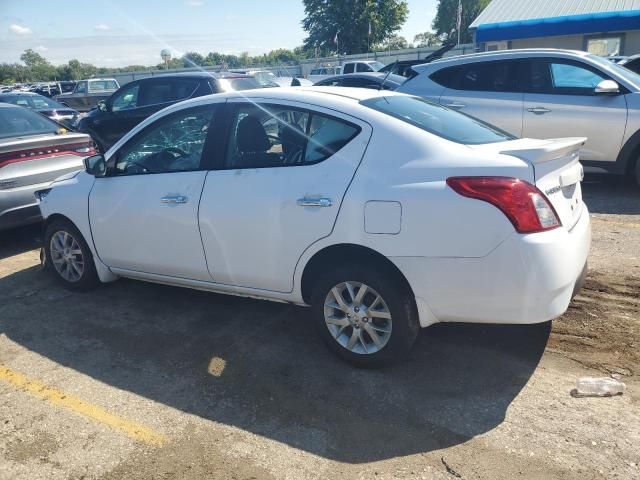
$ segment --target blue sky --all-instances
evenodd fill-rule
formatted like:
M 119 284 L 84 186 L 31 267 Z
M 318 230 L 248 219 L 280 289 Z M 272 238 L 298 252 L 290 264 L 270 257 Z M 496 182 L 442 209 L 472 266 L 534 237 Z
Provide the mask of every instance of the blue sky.
M 0 62 L 15 62 L 26 48 L 33 48 L 55 64 L 64 63 L 72 58 L 102 66 L 122 66 L 132 64 L 154 65 L 160 62 L 159 51 L 167 46 L 178 55 L 187 51 L 196 51 L 205 54 L 211 51 L 234 54 L 246 51 L 253 55 L 279 48 L 292 48 L 302 44 L 305 34 L 301 27 L 304 10 L 301 0 L 158 0 L 152 1 L 130 0 L 101 0 L 64 2 L 60 3 L 29 0 L 0 0 Z M 435 13 L 437 0 L 408 0 L 410 14 L 400 33 L 411 41 L 414 35 L 429 29 Z

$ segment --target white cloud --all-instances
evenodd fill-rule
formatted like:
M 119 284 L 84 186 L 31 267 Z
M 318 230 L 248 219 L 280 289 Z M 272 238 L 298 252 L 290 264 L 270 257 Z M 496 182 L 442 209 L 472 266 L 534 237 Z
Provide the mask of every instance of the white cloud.
M 94 26 L 94 30 L 104 32 L 111 30 L 111 28 L 109 25 L 103 24 L 99 24 Z
M 9 26 L 9 31 L 14 34 L 21 36 L 24 36 L 32 34 L 32 30 L 30 28 L 26 27 L 17 24 L 13 24 Z
M 33 49 L 36 51 L 42 52 L 45 52 L 49 50 L 46 46 L 42 45 L 38 46 Z
M 185 3 L 188 5 L 192 7 L 199 7 L 204 5 L 204 0 L 189 0 Z

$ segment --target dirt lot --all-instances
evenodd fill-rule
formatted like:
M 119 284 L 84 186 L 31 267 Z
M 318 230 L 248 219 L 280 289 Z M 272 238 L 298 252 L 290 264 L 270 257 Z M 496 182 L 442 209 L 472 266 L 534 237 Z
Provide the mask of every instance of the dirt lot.
M 0 237 L 0 479 L 207 479 L 481 478 L 492 479 L 535 478 L 640 478 L 640 193 L 631 186 L 599 178 L 588 178 L 584 186 L 586 200 L 592 212 L 594 240 L 588 282 L 565 316 L 549 324 L 523 326 L 437 325 L 422 332 L 410 362 L 379 371 L 354 370 L 332 357 L 313 332 L 302 308 L 123 280 L 83 295 L 65 292 L 38 268 L 38 228 L 3 233 Z M 579 376 L 620 374 L 629 388 L 623 396 L 608 398 L 574 398 L 569 394 Z

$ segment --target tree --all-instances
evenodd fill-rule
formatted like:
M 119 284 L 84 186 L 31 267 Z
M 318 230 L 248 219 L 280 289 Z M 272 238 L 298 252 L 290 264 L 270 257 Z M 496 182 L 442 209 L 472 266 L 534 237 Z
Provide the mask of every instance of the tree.
M 427 31 L 419 34 L 415 35 L 413 41 L 416 48 L 424 47 L 428 47 L 442 44 L 442 40 L 439 36 L 432 32 Z
M 313 51 L 317 50 L 319 54 L 325 55 L 338 49 L 340 54 L 344 53 L 349 54 L 367 52 L 370 45 L 380 44 L 398 30 L 405 21 L 408 13 L 408 8 L 406 0 L 344 0 L 340 1 L 322 0 L 303 0 L 305 11 L 305 17 L 302 22 L 303 28 L 309 35 L 304 41 L 304 47 L 308 50 Z M 333 42 L 338 35 L 338 43 Z
M 412 48 L 404 37 L 397 35 L 391 35 L 383 42 L 375 46 L 374 49 L 379 51 L 386 50 L 398 50 L 403 49 Z
M 439 0 L 437 8 L 436 16 L 433 21 L 432 25 L 437 35 L 442 35 L 446 41 L 457 41 L 457 35 L 456 26 L 457 22 L 458 0 Z M 468 30 L 468 27 L 489 3 L 492 0 L 462 0 L 462 6 L 463 12 L 460 39 L 460 43 L 470 43 L 474 40 L 471 34 Z
M 205 61 L 205 57 L 200 54 L 196 52 L 186 52 L 182 57 L 183 66 L 186 68 L 200 66 L 204 65 Z

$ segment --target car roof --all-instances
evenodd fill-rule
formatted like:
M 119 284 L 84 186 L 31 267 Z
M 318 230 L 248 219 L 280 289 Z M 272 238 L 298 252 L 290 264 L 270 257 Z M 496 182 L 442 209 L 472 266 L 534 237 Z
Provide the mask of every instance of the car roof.
M 347 78 L 369 78 L 382 79 L 387 77 L 387 81 L 395 83 L 402 83 L 407 80 L 405 77 L 395 74 L 389 74 L 388 76 L 386 72 L 357 72 L 359 73 L 347 74 L 333 75 L 322 80 L 319 82 L 324 82 L 332 80 L 342 79 Z
M 577 58 L 592 55 L 584 51 L 562 49 L 546 48 L 532 48 L 530 49 L 518 49 L 494 51 L 452 56 L 441 58 L 425 64 L 413 66 L 414 70 L 420 72 L 431 67 L 439 67 L 444 65 L 462 63 L 469 63 L 475 61 L 504 60 L 502 59 L 521 58 L 544 56 L 549 56 L 572 57 Z
M 87 81 L 116 81 L 116 79 L 114 78 L 102 77 L 98 77 L 100 78 L 91 78 L 85 80 Z M 80 79 L 79 81 L 81 81 Z
M 39 94 L 34 92 L 20 91 L 12 91 L 10 92 L 6 92 L 0 93 L 0 97 L 7 96 L 36 96 L 41 97 L 43 96 Z
M 144 81 L 159 78 L 170 78 L 174 77 L 181 78 L 196 78 L 200 79 L 205 78 L 221 79 L 236 78 L 255 78 L 251 75 L 227 71 L 218 72 L 200 71 L 195 71 L 193 72 L 182 72 L 167 74 L 156 75 L 139 79 L 140 81 Z

